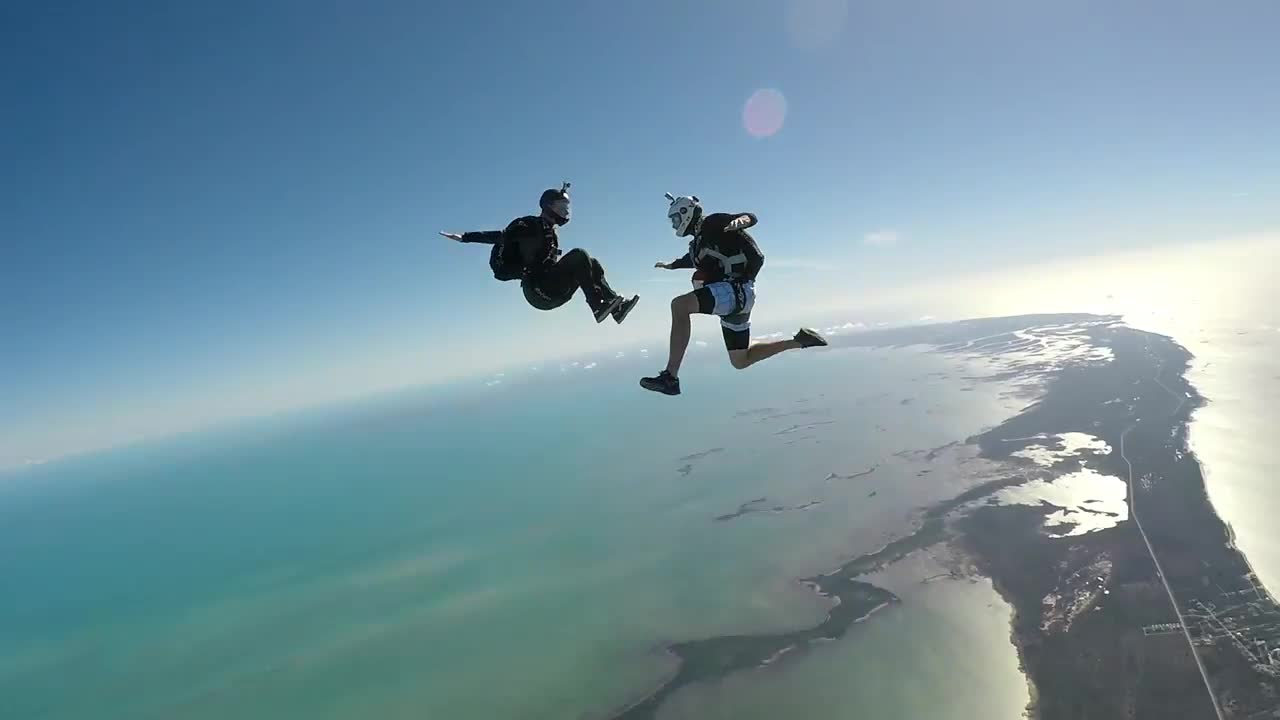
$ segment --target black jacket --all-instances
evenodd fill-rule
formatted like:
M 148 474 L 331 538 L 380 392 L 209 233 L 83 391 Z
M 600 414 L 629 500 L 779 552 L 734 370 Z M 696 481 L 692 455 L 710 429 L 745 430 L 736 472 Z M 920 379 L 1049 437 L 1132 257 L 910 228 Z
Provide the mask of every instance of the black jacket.
M 747 227 L 755 226 L 757 219 L 752 213 L 714 213 L 704 217 L 698 234 L 691 240 L 689 252 L 670 264 L 670 268 L 696 268 L 706 273 L 705 284 L 726 280 L 755 280 L 763 265 L 764 257 L 754 239 L 745 229 L 728 232 L 724 229 L 736 217 L 747 215 L 751 221 Z
M 462 233 L 462 242 L 492 244 L 502 241 L 513 244 L 519 248 L 520 256 L 525 268 L 534 271 L 544 265 L 554 263 L 561 255 L 555 226 L 549 223 L 539 216 L 527 216 L 514 219 L 503 231 L 479 231 Z

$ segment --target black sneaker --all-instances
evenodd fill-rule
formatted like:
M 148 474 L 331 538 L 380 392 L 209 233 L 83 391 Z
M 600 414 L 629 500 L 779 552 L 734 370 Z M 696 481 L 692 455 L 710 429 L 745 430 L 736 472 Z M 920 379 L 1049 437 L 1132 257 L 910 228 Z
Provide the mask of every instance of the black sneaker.
M 645 389 L 669 395 L 678 395 L 681 393 L 679 379 L 673 376 L 664 369 L 656 377 L 647 377 L 641 378 L 640 385 Z
M 616 297 L 604 303 L 594 311 L 595 318 L 597 323 L 601 322 L 612 314 L 623 302 L 621 297 Z
M 616 323 L 621 324 L 629 313 L 635 306 L 638 302 L 639 298 L 637 294 L 630 299 L 624 301 L 613 311 L 612 316 Z
M 815 330 L 807 328 L 802 328 L 794 335 L 794 340 L 800 344 L 802 348 L 825 346 L 829 345 L 827 340 L 819 333 Z

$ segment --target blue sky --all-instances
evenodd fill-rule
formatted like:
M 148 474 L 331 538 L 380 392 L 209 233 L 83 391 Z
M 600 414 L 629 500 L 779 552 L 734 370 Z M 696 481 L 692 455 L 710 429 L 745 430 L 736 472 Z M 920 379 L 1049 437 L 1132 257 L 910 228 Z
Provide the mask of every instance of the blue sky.
M 1272 1 L 1083 3 L 953 2 L 544 2 L 534 3 L 9 3 L 0 11 L 4 146 L 0 188 L 0 466 L 200 425 L 206 421 L 450 378 L 567 352 L 663 341 L 667 301 L 687 280 L 651 268 L 684 250 L 666 225 L 664 191 L 699 194 L 713 210 L 754 210 L 767 260 L 758 322 L 802 318 L 807 307 L 1001 264 L 1280 227 L 1280 53 L 1274 41 L 1280 5 Z M 451 244 L 435 231 L 494 228 L 535 209 L 539 191 L 564 179 L 574 182 L 575 218 L 561 233 L 564 247 L 584 246 L 604 261 L 614 287 L 643 297 L 626 326 L 595 325 L 579 301 L 551 314 L 526 308 L 515 285 L 491 280 L 483 247 Z M 781 130 L 759 138 L 744 130 L 743 104 L 760 89 L 776 89 L 787 101 Z

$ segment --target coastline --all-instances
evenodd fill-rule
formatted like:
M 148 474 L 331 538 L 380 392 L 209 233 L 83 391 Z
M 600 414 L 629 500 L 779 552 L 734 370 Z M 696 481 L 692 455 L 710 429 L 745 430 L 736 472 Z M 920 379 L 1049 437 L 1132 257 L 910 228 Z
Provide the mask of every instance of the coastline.
M 1037 357 L 996 376 L 1043 384 L 1041 396 L 1002 423 L 964 441 L 979 446 L 979 456 L 1007 465 L 1007 472 L 922 511 L 909 534 L 821 575 L 800 580 L 835 602 L 822 624 L 786 633 L 707 638 L 668 646 L 681 665 L 662 685 L 611 717 L 623 720 L 654 718 L 662 701 L 688 684 L 721 678 L 735 671 L 786 661 L 794 646 L 837 638 L 877 610 L 901 601 L 891 592 L 855 579 L 942 542 L 960 554 L 1013 608 L 1009 634 L 1030 694 L 1024 718 L 1164 717 L 1213 717 L 1213 697 L 1238 707 L 1262 708 L 1277 687 L 1265 672 L 1242 672 L 1240 658 L 1231 658 L 1232 642 L 1197 629 L 1194 649 L 1183 642 L 1181 655 L 1167 634 L 1148 634 L 1145 628 L 1168 622 L 1171 609 L 1166 595 L 1152 591 L 1161 576 L 1138 535 L 1132 509 L 1139 499 L 1126 494 L 1130 515 L 1115 526 L 1074 536 L 1052 537 L 1043 526 L 1052 506 L 1000 506 L 993 496 L 1002 489 L 1055 478 L 1083 465 L 1119 479 L 1122 475 L 1121 436 L 1131 436 L 1128 454 L 1144 483 L 1139 493 L 1156 555 L 1173 545 L 1169 592 L 1181 602 L 1203 608 L 1205 599 L 1192 592 L 1200 565 L 1244 567 L 1237 578 L 1252 574 L 1208 500 L 1199 463 L 1187 445 L 1191 412 L 1203 402 L 1186 379 L 1191 353 L 1170 338 L 1129 328 L 1113 318 L 1075 315 L 993 319 L 867 334 L 847 344 L 886 346 L 931 345 L 939 352 L 980 354 L 1002 362 L 1001 349 L 1020 347 L 1026 340 L 1020 328 L 1041 327 L 1049 334 L 1069 328 L 1108 354 L 1060 363 Z M 1046 468 L 1013 454 L 1043 440 L 1069 432 L 1100 437 L 1112 448 L 1104 455 L 1065 458 Z M 1068 614 L 1069 633 L 1042 628 L 1042 606 L 1047 597 L 1085 597 L 1080 614 Z M 1198 554 L 1181 547 L 1176 529 L 1188 522 L 1193 517 Z M 1280 609 L 1270 596 L 1252 603 L 1249 611 L 1280 620 Z M 1196 669 L 1201 654 L 1214 671 L 1211 697 Z M 1182 400 L 1161 380 L 1174 366 Z M 1106 562 L 1106 579 L 1095 584 L 1090 563 Z M 1229 557 L 1213 552 L 1216 530 Z

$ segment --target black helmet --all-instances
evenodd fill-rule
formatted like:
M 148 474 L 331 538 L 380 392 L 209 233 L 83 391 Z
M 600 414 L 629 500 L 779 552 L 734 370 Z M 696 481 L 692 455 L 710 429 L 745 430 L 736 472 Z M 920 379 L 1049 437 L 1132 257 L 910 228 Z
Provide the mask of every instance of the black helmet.
M 568 193 L 569 183 L 565 181 L 559 189 L 548 189 L 543 192 L 539 201 L 540 210 L 554 218 L 555 224 L 560 225 L 566 224 L 570 218 L 570 199 Z

